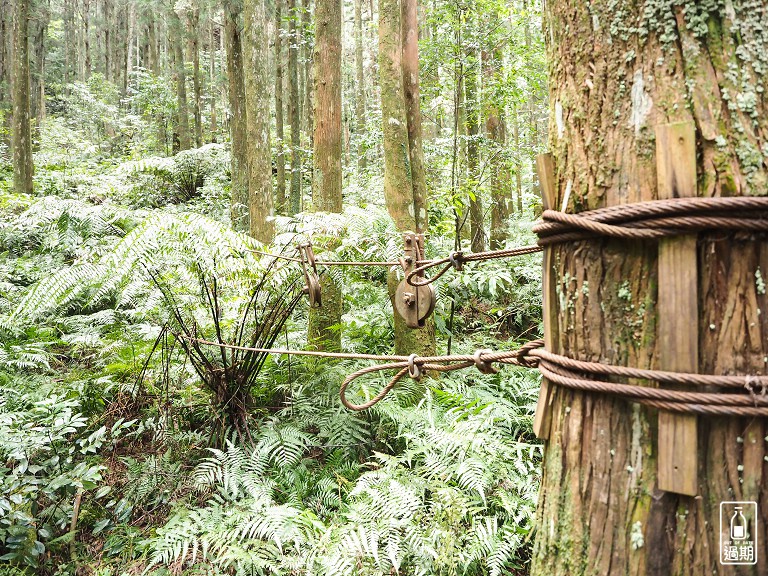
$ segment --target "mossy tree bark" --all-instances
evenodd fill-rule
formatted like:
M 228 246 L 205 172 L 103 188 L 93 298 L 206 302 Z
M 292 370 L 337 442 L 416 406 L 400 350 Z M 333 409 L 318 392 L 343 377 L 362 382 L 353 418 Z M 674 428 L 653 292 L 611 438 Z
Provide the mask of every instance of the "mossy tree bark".
M 272 173 L 270 139 L 270 101 L 268 55 L 268 20 L 265 0 L 245 0 L 243 6 L 244 30 L 243 58 L 245 72 L 246 132 L 248 156 L 248 201 L 250 220 L 250 234 L 261 242 L 270 243 L 274 235 Z
M 314 84 L 314 122 L 312 204 L 315 211 L 342 213 L 342 158 L 341 43 L 342 15 L 342 0 L 315 0 Z M 341 333 L 338 327 L 341 322 L 342 304 L 341 286 L 329 273 L 321 276 L 322 298 L 322 308 L 310 310 L 307 340 L 312 347 L 323 350 L 339 350 L 341 346 Z M 332 241 L 323 248 L 333 247 Z
M 11 139 L 13 159 L 14 188 L 17 193 L 31 194 L 33 190 L 33 166 L 31 130 L 30 95 L 29 40 L 29 32 L 28 28 L 30 7 L 29 0 L 17 0 L 13 2 L 13 49 L 12 90 L 13 110 L 11 128 Z
M 242 46 L 241 8 L 237 0 L 228 0 L 224 5 L 224 30 L 227 65 L 228 95 L 231 116 L 229 120 L 231 147 L 231 201 L 230 216 L 233 227 L 239 231 L 246 232 L 250 231 L 250 218 L 248 210 L 248 168 L 246 122 L 247 110 L 245 104 L 245 95 Z
M 768 86 L 764 72 L 768 63 L 768 5 L 738 0 L 727 5 L 688 1 L 676 3 L 600 2 L 548 2 L 545 35 L 549 42 L 552 119 L 549 128 L 560 207 L 565 189 L 570 188 L 569 213 L 657 198 L 654 125 L 689 121 L 696 125 L 698 196 L 765 195 L 767 187 L 768 105 L 761 95 Z M 755 575 L 768 573 L 768 450 L 766 422 L 759 419 L 700 417 L 698 424 L 698 495 L 691 498 L 657 490 L 657 411 L 596 395 L 558 389 L 554 396 L 550 435 L 546 447 L 532 567 L 532 575 L 638 574 L 673 575 Z M 552 272 L 556 280 L 554 351 L 574 358 L 644 368 L 658 368 L 657 299 L 657 244 L 592 240 L 556 247 Z M 705 374 L 765 374 L 768 340 L 767 296 L 761 280 L 768 263 L 765 236 L 742 233 L 699 234 L 698 247 L 698 318 L 680 318 L 680 322 L 697 322 L 699 338 L 699 372 Z M 758 503 L 757 566 L 720 566 L 719 562 L 719 502 L 752 500 Z
M 414 176 L 408 120 L 408 114 L 415 114 L 414 105 L 418 107 L 418 52 L 413 52 L 413 46 L 409 46 L 410 52 L 406 52 L 408 64 L 403 64 L 403 37 L 408 42 L 415 42 L 419 36 L 415 19 L 416 5 L 401 7 L 401 0 L 382 0 L 379 4 L 379 72 L 384 140 L 384 190 L 387 209 L 399 231 L 425 232 L 427 227 L 426 195 L 425 186 L 421 195 L 417 197 L 420 184 L 413 185 L 416 178 L 423 178 L 423 161 L 421 167 L 421 175 Z M 403 318 L 394 312 L 395 348 L 397 354 L 414 353 L 425 355 L 433 353 L 435 348 L 434 324 L 429 320 L 424 328 L 412 330 L 407 327 Z M 410 107 L 406 105 L 404 74 L 407 68 L 411 91 L 415 88 L 415 99 Z M 389 297 L 393 300 L 399 279 L 394 273 L 390 273 L 388 279 Z M 419 149 L 421 144 L 421 122 L 418 114 L 418 134 L 414 133 Z M 406 28 L 403 35 L 403 13 L 410 14 Z M 402 0 L 409 3 L 415 0 Z

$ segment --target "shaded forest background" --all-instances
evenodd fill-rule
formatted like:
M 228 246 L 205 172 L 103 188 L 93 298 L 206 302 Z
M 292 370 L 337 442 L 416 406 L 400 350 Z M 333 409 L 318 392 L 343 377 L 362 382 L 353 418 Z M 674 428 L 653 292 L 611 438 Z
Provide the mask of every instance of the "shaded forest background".
M 438 280 L 435 315 L 422 330 L 408 330 L 391 305 L 402 271 L 388 267 L 320 268 L 324 307 L 308 309 L 300 266 L 261 253 L 295 256 L 297 242 L 311 241 L 320 259 L 395 261 L 402 255 L 402 231 L 426 232 L 426 257 L 531 244 L 530 226 L 541 208 L 533 158 L 546 147 L 548 107 L 540 2 L 514 2 L 267 0 L 0 0 L 0 574 L 526 574 L 542 450 L 530 431 L 538 387 L 536 375 L 510 368 L 495 374 L 464 372 L 402 384 L 371 410 L 352 414 L 337 401 L 341 380 L 365 364 L 223 350 L 194 343 L 194 337 L 235 344 L 375 353 L 468 353 L 480 348 L 511 349 L 540 333 L 540 265 L 535 257 L 463 266 Z M 353 384 L 350 397 L 365 401 L 387 382 L 383 376 Z

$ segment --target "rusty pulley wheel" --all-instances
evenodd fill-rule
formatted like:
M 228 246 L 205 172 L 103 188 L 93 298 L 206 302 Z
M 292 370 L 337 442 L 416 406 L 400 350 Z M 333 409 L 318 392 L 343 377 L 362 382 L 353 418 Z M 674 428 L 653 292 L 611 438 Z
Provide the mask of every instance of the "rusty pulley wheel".
M 416 328 L 423 327 L 426 318 L 430 316 L 434 310 L 436 302 L 436 293 L 434 287 L 431 285 L 417 287 L 409 284 L 404 278 L 398 285 L 395 296 L 395 304 L 397 311 L 404 319 L 408 328 Z

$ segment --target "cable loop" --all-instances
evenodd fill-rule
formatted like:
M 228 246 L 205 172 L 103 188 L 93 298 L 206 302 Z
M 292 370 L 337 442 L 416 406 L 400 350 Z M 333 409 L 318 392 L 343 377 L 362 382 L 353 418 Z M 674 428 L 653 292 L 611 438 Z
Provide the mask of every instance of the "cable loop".
M 419 356 L 413 352 L 408 358 L 408 375 L 413 379 L 417 381 L 421 380 L 422 374 L 422 370 L 419 365 L 416 364 L 415 361 Z
M 473 355 L 473 359 L 475 366 L 481 373 L 486 374 L 493 374 L 498 373 L 498 369 L 494 367 L 491 363 L 483 360 L 482 357 L 484 354 L 488 354 L 492 353 L 492 350 L 486 349 L 478 349 Z

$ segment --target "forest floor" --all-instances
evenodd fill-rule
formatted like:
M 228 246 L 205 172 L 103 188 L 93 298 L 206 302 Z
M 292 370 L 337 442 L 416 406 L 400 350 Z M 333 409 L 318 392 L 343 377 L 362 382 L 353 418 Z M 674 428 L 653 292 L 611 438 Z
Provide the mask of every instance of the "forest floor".
M 217 350 L 204 350 L 202 360 L 174 337 L 187 325 L 205 337 L 254 330 L 271 306 L 296 288 L 298 266 L 280 265 L 249 250 L 289 251 L 300 238 L 337 239 L 326 259 L 391 260 L 400 256 L 400 240 L 383 206 L 381 174 L 346 174 L 344 215 L 306 214 L 276 218 L 276 240 L 268 248 L 233 230 L 229 225 L 230 161 L 226 145 L 212 144 L 165 158 L 124 145 L 100 132 L 99 125 L 75 114 L 50 118 L 42 128 L 35 158 L 35 196 L 15 194 L 6 157 L 0 164 L 0 447 L 3 463 L 0 488 L 0 574 L 391 574 L 497 574 L 526 572 L 542 452 L 530 429 L 538 388 L 537 375 L 508 367 L 493 376 L 467 370 L 420 382 L 405 381 L 373 409 L 355 414 L 342 408 L 337 397 L 342 378 L 367 363 L 267 355 L 247 373 L 247 418 L 235 428 L 223 408 L 214 373 L 227 364 Z M 440 279 L 435 317 L 439 353 L 452 335 L 452 352 L 465 353 L 480 348 L 511 349 L 540 332 L 540 266 L 534 256 L 467 266 Z M 343 287 L 342 347 L 346 351 L 387 355 L 393 344 L 392 310 L 386 290 L 386 268 L 354 268 L 332 272 Z M 443 255 L 453 248 L 454 206 L 437 191 L 431 200 L 428 256 Z M 279 332 L 279 346 L 305 347 L 308 306 L 301 300 Z M 509 246 L 530 243 L 531 216 L 511 219 Z M 355 383 L 351 395 L 362 400 L 385 383 L 374 378 Z M 218 301 L 214 307 L 206 294 L 214 285 Z

